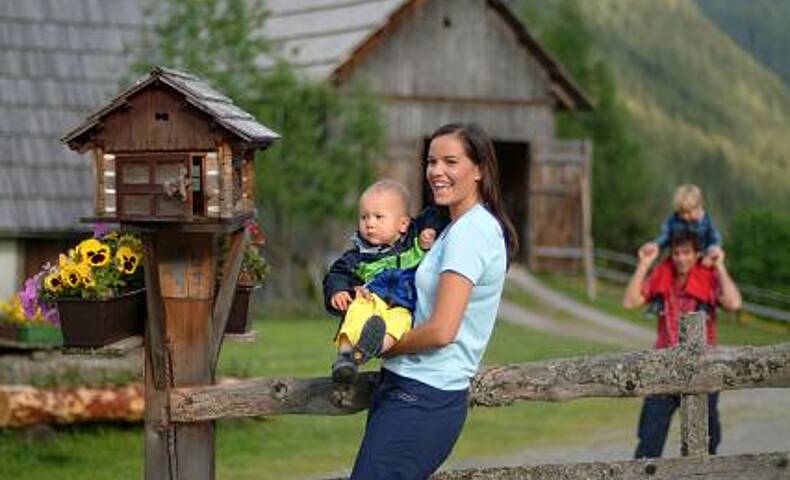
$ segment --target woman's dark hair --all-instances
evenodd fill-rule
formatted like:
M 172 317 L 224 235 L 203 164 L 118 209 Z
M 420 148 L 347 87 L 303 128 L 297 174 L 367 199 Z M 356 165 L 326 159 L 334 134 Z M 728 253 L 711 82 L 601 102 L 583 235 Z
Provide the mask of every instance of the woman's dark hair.
M 511 221 L 505 211 L 502 203 L 499 185 L 499 173 L 498 164 L 492 141 L 483 128 L 474 123 L 451 123 L 443 126 L 436 130 L 429 139 L 429 143 L 439 136 L 453 135 L 461 140 L 466 154 L 479 169 L 481 174 L 481 180 L 479 184 L 479 193 L 485 207 L 498 221 L 503 229 L 507 251 L 507 260 L 508 266 L 517 256 L 519 249 L 518 237 Z

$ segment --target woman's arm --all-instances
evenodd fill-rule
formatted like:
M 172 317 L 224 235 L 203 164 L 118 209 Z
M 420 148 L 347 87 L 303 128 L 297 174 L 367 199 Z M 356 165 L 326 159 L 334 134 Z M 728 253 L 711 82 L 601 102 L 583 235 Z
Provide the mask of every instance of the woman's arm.
M 446 271 L 441 273 L 437 290 L 435 306 L 430 318 L 424 323 L 407 332 L 384 356 L 389 357 L 400 354 L 418 352 L 424 350 L 442 347 L 452 342 L 457 334 L 471 295 L 473 284 L 469 279 L 462 275 L 453 271 Z

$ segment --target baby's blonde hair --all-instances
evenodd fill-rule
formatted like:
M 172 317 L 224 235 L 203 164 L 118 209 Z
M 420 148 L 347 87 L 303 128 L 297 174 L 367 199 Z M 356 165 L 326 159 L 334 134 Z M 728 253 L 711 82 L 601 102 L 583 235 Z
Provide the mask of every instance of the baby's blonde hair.
M 689 212 L 697 208 L 703 207 L 703 198 L 701 190 L 697 185 L 688 183 L 679 185 L 676 189 L 673 198 L 673 207 L 678 213 Z
M 370 193 L 389 192 L 394 193 L 399 199 L 403 208 L 402 212 L 404 215 L 408 215 L 411 199 L 409 192 L 403 184 L 393 179 L 381 179 L 372 184 L 365 190 L 360 198 Z

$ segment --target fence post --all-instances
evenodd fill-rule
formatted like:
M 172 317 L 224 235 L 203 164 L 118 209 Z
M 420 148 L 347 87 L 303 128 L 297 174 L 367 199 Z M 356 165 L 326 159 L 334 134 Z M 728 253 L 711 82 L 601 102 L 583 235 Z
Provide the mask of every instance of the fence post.
M 681 424 L 681 456 L 689 456 L 706 457 L 708 453 L 708 394 L 693 394 L 689 395 L 683 394 L 681 398 L 680 412 Z M 694 362 L 704 353 L 706 346 L 706 314 L 702 312 L 694 312 L 682 316 L 680 324 L 680 344 L 686 352 L 686 357 L 690 362 Z M 695 369 L 696 365 L 689 363 L 686 368 Z

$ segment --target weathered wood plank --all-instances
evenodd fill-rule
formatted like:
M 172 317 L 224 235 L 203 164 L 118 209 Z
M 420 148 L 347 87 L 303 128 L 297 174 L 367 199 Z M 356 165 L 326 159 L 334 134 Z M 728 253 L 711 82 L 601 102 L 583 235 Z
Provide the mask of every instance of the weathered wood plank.
M 211 321 L 211 329 L 208 357 L 213 369 L 217 361 L 232 304 L 241 268 L 245 250 L 250 243 L 250 235 L 246 227 L 230 235 L 230 246 L 225 263 L 222 268 L 222 281 L 214 305 Z
M 663 393 L 702 393 L 732 389 L 782 387 L 790 387 L 790 342 L 766 347 L 720 347 L 705 353 L 696 367 L 689 363 L 689 353 L 681 348 L 632 352 L 491 367 L 483 369 L 473 381 L 471 404 L 485 406 L 505 406 L 520 400 L 561 401 L 585 397 L 632 397 Z M 365 408 L 369 400 L 369 384 L 376 374 L 365 374 L 342 398 L 350 399 L 348 404 L 337 399 L 338 390 L 328 378 L 264 378 L 245 381 L 233 385 L 173 389 L 170 400 L 172 420 L 179 422 L 223 418 L 279 414 L 338 414 L 353 413 Z
M 142 241 L 144 248 L 144 271 L 146 291 L 147 311 L 147 320 L 145 328 L 145 349 L 151 364 L 152 385 L 159 390 L 164 390 L 168 385 L 165 376 L 167 360 L 167 351 L 165 347 L 164 312 L 163 300 L 161 295 L 157 247 L 155 237 L 149 234 L 142 234 Z
M 680 413 L 681 435 L 681 455 L 686 456 L 694 456 L 705 457 L 708 453 L 709 434 L 708 417 L 708 394 L 696 394 L 694 395 L 681 395 Z M 690 351 L 690 355 L 701 356 L 704 352 L 706 341 L 706 314 L 698 312 L 683 316 L 680 321 L 680 344 Z
M 204 387 L 180 388 L 172 390 L 170 396 L 171 419 L 176 422 L 189 422 L 221 418 L 244 417 L 279 414 L 313 414 L 336 415 L 353 414 L 367 408 L 378 374 L 369 372 L 360 375 L 353 387 L 335 384 L 328 378 L 265 378 L 243 381 L 233 384 Z
M 664 459 L 599 462 L 476 469 L 440 472 L 432 476 L 433 480 L 645 480 L 679 480 L 683 479 L 706 480 L 777 480 L 790 478 L 790 452 L 775 452 L 773 453 L 751 454 L 732 456 L 692 457 Z

